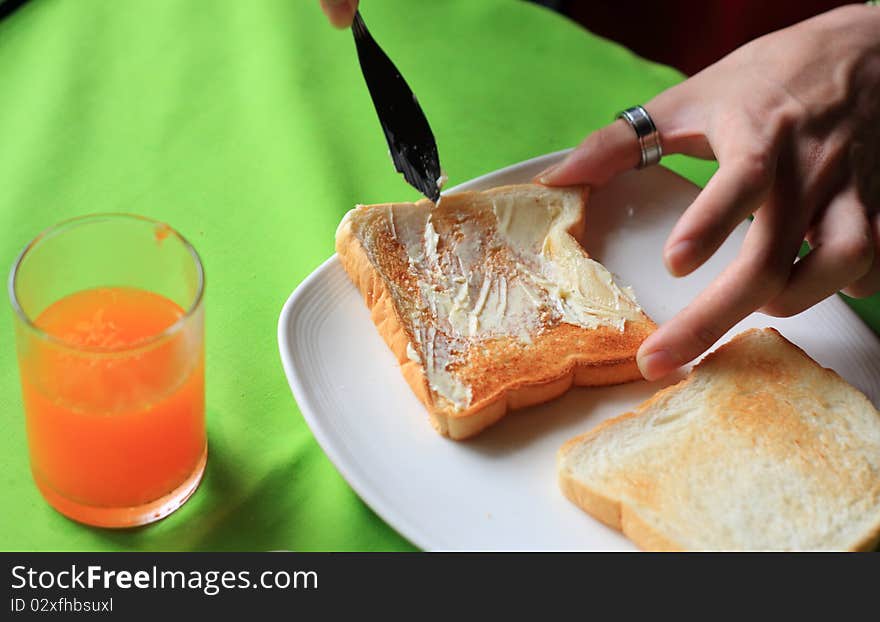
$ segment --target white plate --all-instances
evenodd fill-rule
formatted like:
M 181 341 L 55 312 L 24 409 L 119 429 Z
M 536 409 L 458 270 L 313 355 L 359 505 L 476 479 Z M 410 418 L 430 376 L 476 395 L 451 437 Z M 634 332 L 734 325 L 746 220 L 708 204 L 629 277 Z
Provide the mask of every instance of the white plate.
M 284 369 L 303 416 L 327 455 L 366 503 L 415 545 L 428 550 L 633 550 L 629 540 L 584 514 L 561 495 L 555 480 L 555 453 L 563 442 L 606 419 L 632 409 L 662 385 L 641 383 L 598 389 L 576 389 L 548 404 L 513 413 L 472 440 L 457 443 L 440 437 L 430 425 L 426 411 L 400 375 L 396 361 L 376 331 L 362 299 L 334 255 L 301 283 L 286 302 L 279 320 L 278 337 Z M 697 193 L 698 188 L 665 169 L 656 167 L 625 175 L 592 197 L 589 203 L 587 250 L 635 290 L 644 309 L 659 323 L 669 319 L 733 258 L 748 226 L 741 225 L 708 264 L 687 278 L 675 279 L 667 274 L 660 259 L 663 243 L 677 217 Z M 880 402 L 880 341 L 840 299 L 835 296 L 793 319 L 776 319 L 756 314 L 739 323 L 722 341 L 749 327 L 774 326 L 824 365 L 835 369 L 876 403 Z M 526 181 L 562 156 L 561 152 L 526 161 L 458 186 L 455 190 L 473 190 Z

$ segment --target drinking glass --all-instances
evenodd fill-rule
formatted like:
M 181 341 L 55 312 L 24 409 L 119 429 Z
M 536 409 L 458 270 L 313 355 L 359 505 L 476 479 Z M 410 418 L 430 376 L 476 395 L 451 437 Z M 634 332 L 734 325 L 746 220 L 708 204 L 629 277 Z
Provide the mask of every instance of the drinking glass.
M 181 506 L 198 487 L 207 460 L 204 378 L 204 272 L 198 253 L 183 237 L 166 224 L 136 215 L 100 214 L 71 219 L 46 230 L 26 246 L 12 268 L 9 281 L 32 476 L 43 497 L 59 512 L 79 522 L 102 527 L 131 527 L 159 520 Z

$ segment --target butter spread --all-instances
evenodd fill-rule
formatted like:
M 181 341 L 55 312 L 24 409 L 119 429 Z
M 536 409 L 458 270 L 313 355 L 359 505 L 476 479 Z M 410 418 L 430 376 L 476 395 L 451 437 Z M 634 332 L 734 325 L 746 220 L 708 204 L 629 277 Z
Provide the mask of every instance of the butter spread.
M 443 186 L 445 185 L 448 180 L 448 177 L 444 170 L 441 167 L 441 175 L 437 178 L 436 182 L 437 188 L 442 190 Z
M 411 342 L 407 342 L 406 350 L 407 358 L 412 361 L 417 363 L 421 363 L 421 360 L 417 352 L 413 346 Z
M 449 200 L 440 208 L 428 209 L 424 204 L 395 204 L 380 212 L 389 233 L 405 251 L 408 273 L 416 291 L 398 292 L 412 301 L 407 307 L 414 342 L 407 345 L 407 358 L 422 363 L 430 388 L 459 411 L 471 405 L 472 391 L 455 373 L 456 365 L 463 364 L 469 347 L 484 339 L 508 336 L 527 344 L 550 326 L 566 323 L 589 329 L 607 325 L 623 332 L 627 320 L 637 321 L 643 317 L 631 289 L 619 287 L 607 269 L 587 256 L 567 230 L 581 215 L 560 202 L 531 200 L 499 193 L 481 209 L 470 200 L 466 209 L 456 209 L 462 203 Z M 375 265 L 380 265 L 376 257 L 370 257 Z

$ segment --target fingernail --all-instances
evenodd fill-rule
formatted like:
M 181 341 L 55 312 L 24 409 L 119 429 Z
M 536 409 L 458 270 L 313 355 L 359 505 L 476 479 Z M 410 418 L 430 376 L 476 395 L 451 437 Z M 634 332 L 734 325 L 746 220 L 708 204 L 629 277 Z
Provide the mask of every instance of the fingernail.
M 678 361 L 672 355 L 668 350 L 662 349 L 638 356 L 637 361 L 638 366 L 644 378 L 648 380 L 655 380 L 660 378 L 675 370 L 679 365 Z
M 665 252 L 665 261 L 668 271 L 675 276 L 686 274 L 693 263 L 698 244 L 690 240 L 685 240 L 677 243 Z
M 539 173 L 536 178 L 540 183 L 545 184 L 551 181 L 550 178 L 552 174 L 561 166 L 561 162 L 550 166 Z

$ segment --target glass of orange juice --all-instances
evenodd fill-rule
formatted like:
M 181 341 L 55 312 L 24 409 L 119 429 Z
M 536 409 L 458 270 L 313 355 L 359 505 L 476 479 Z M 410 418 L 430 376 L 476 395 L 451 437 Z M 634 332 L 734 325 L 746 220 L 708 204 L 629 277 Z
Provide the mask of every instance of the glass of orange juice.
M 42 233 L 25 248 L 14 265 L 9 280 L 32 475 L 44 498 L 59 512 L 82 523 L 104 527 L 132 527 L 161 519 L 182 505 L 197 488 L 205 468 L 207 452 L 204 397 L 204 273 L 198 253 L 181 235 L 163 223 L 134 215 L 104 214 L 70 219 Z

